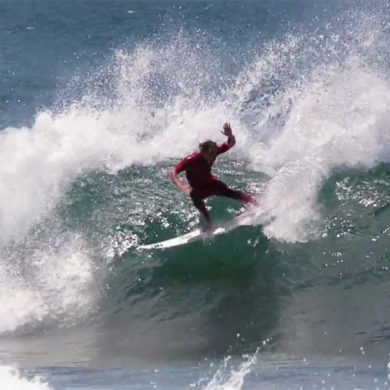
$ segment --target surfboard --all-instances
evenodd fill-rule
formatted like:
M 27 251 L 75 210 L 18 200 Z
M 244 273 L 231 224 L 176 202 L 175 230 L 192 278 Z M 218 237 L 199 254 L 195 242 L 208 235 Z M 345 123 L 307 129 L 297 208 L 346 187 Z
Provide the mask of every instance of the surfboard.
M 247 211 L 234 218 L 234 220 L 227 224 L 218 226 L 211 232 L 204 232 L 200 229 L 190 232 L 181 236 L 159 242 L 145 245 L 141 245 L 136 248 L 139 250 L 144 250 L 165 249 L 185 245 L 191 242 L 201 239 L 208 239 L 218 235 L 226 233 L 231 230 L 239 226 L 251 225 L 254 219 L 253 213 Z

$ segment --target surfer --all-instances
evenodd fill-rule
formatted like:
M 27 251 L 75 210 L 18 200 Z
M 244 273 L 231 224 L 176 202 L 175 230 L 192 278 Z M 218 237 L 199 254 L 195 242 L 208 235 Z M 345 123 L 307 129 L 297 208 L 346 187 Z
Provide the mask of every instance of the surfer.
M 236 141 L 229 123 L 225 123 L 221 133 L 228 137 L 227 142 L 219 145 L 213 141 L 209 140 L 199 144 L 200 152 L 196 152 L 186 157 L 175 166 L 170 172 L 171 179 L 178 188 L 186 194 L 190 196 L 195 206 L 201 213 L 206 218 L 207 224 L 204 229 L 206 231 L 211 231 L 213 227 L 210 215 L 203 200 L 214 195 L 219 196 L 223 196 L 239 200 L 243 202 L 256 204 L 255 199 L 241 191 L 231 189 L 224 183 L 215 176 L 211 174 L 211 168 L 217 157 L 219 155 L 227 151 L 235 145 Z M 178 175 L 185 170 L 189 186 L 181 181 Z

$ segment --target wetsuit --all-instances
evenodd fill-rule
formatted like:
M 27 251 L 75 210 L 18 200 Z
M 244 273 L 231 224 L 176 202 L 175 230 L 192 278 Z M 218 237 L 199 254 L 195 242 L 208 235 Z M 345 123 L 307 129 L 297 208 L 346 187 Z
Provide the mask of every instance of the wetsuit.
M 185 171 L 187 179 L 192 189 L 190 195 L 194 204 L 205 216 L 208 221 L 209 219 L 208 213 L 203 200 L 214 195 L 227 197 L 239 200 L 245 202 L 252 202 L 254 201 L 252 197 L 240 191 L 232 190 L 215 176 L 211 174 L 211 168 L 215 160 L 215 158 L 210 164 L 199 151 L 184 158 L 180 163 L 175 166 L 175 170 L 177 174 Z M 227 143 L 224 143 L 218 146 L 217 156 L 233 147 Z

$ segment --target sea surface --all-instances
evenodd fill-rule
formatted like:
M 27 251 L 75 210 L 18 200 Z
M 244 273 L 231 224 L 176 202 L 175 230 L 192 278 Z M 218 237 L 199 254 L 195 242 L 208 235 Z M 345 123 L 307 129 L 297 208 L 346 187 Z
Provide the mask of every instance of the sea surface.
M 203 390 L 274 389 L 390 389 L 390 3 L 382 0 L 0 0 L 0 390 L 190 389 Z M 248 192 L 258 200 L 251 225 L 239 227 L 227 233 L 166 250 L 141 251 L 137 247 L 190 232 L 203 223 L 190 200 L 171 183 L 168 171 L 207 138 L 223 143 L 222 124 L 230 121 L 238 144 L 217 160 L 213 172 L 230 186 Z M 226 223 L 246 208 L 234 200 L 214 197 L 207 204 L 216 223 Z

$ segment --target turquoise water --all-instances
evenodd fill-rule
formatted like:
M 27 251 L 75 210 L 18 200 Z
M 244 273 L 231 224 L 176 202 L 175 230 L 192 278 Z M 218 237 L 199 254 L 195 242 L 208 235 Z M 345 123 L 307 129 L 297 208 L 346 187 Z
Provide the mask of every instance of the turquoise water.
M 390 320 L 389 309 L 390 134 L 389 129 L 389 7 L 386 2 L 330 1 L 70 1 L 21 0 L 0 2 L 0 155 L 0 232 L 0 383 L 7 389 L 258 389 L 356 389 L 388 389 Z M 236 147 L 218 159 L 213 172 L 231 186 L 255 195 L 260 205 L 252 225 L 239 227 L 223 235 L 163 251 L 138 251 L 136 247 L 188 233 L 203 223 L 188 197 L 179 192 L 170 181 L 169 170 L 184 156 L 195 151 L 200 140 L 225 141 L 219 130 L 230 120 L 237 139 Z M 223 224 L 245 209 L 232 199 L 212 198 L 207 204 L 215 221 Z

